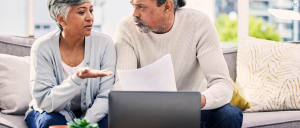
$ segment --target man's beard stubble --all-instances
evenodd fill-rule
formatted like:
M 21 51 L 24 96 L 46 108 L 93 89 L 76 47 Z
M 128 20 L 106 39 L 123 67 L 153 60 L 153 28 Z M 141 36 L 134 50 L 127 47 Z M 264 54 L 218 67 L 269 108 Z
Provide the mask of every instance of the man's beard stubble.
M 154 33 L 166 30 L 166 26 L 165 28 L 166 25 L 164 25 L 165 23 L 163 22 L 159 25 L 157 27 L 153 28 L 148 27 L 145 22 L 138 17 L 134 17 L 134 21 L 136 21 L 140 22 L 140 25 L 136 25 L 136 29 L 141 32 L 143 33 L 154 32 L 156 32 Z

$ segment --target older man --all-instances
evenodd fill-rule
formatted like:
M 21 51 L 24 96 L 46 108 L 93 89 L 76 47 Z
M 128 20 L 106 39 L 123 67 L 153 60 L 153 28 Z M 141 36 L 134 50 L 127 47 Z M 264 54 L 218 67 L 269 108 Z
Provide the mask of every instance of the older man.
M 229 104 L 233 93 L 233 87 L 229 79 L 229 72 L 220 47 L 218 35 L 208 16 L 198 11 L 192 9 L 182 8 L 187 3 L 183 0 L 131 0 L 130 2 L 134 9 L 133 15 L 124 18 L 118 25 L 115 37 L 115 42 L 117 50 L 117 69 L 128 70 L 140 68 L 148 65 L 159 59 L 170 52 L 174 68 L 177 89 L 180 91 L 201 91 L 201 126 L 208 127 L 241 127 L 243 116 L 242 112 L 237 108 Z M 114 90 L 123 90 L 117 77 Z

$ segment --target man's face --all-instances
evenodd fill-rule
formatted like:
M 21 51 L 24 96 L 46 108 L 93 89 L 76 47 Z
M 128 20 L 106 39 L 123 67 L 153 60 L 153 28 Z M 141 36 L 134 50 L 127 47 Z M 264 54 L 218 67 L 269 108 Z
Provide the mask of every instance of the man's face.
M 131 0 L 131 4 L 133 5 L 134 10 L 133 15 L 135 23 L 136 26 L 139 31 L 142 32 L 146 33 L 151 31 L 156 32 L 158 32 L 164 29 L 165 27 L 164 8 L 164 4 L 159 7 L 157 5 L 157 1 L 155 0 Z

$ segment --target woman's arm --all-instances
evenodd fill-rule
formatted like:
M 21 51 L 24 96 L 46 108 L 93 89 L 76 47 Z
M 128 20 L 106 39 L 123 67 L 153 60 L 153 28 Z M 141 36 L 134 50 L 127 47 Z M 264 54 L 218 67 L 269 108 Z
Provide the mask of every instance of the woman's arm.
M 63 109 L 67 104 L 75 95 L 76 90 L 78 90 L 83 79 L 79 78 L 76 74 L 71 75 L 59 85 L 57 84 L 59 79 L 57 75 L 58 72 L 55 71 L 56 67 L 56 61 L 54 57 L 54 53 L 51 53 L 51 49 L 46 42 L 41 42 L 40 43 L 38 39 L 33 46 L 31 50 L 31 57 L 30 80 L 30 85 L 31 89 L 30 90 L 34 100 L 36 101 L 37 107 L 47 112 L 59 111 Z
M 108 94 L 111 90 L 113 87 L 115 80 L 115 76 L 113 75 L 109 75 L 111 76 L 102 77 L 100 80 L 100 85 L 99 89 L 97 93 L 96 99 L 94 101 L 93 105 L 87 110 L 85 118 L 86 118 L 90 121 L 88 122 L 94 123 L 98 122 L 104 117 L 105 117 L 108 112 Z M 116 50 L 114 45 L 111 39 L 110 38 L 109 42 L 106 47 L 106 52 L 105 50 L 104 56 L 100 63 L 101 69 L 107 69 L 112 72 L 115 73 L 116 63 Z

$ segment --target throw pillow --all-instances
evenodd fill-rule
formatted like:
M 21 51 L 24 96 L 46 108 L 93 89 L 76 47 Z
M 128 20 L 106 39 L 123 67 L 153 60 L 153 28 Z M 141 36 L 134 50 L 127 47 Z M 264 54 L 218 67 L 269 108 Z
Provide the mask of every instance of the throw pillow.
M 29 69 L 30 59 L 29 57 L 20 57 L 4 54 L 0 54 L 0 104 L 1 112 L 5 114 L 25 114 L 25 113 L 28 109 L 29 103 L 32 99 L 29 88 L 29 77 L 30 73 Z
M 250 108 L 245 111 L 249 112 L 264 111 L 289 110 L 295 110 L 300 108 L 300 45 L 288 43 L 282 43 L 254 38 L 250 37 L 239 37 L 238 43 L 237 62 L 237 76 L 236 85 L 240 88 L 246 99 L 250 104 Z
M 230 104 L 237 107 L 241 110 L 243 111 L 249 108 L 250 108 L 250 106 L 247 100 L 246 101 L 244 97 L 243 97 L 235 83 L 234 83 L 232 79 L 230 79 L 230 80 L 233 85 L 233 89 L 234 87 L 233 92 L 233 96 L 231 102 L 230 100 Z

